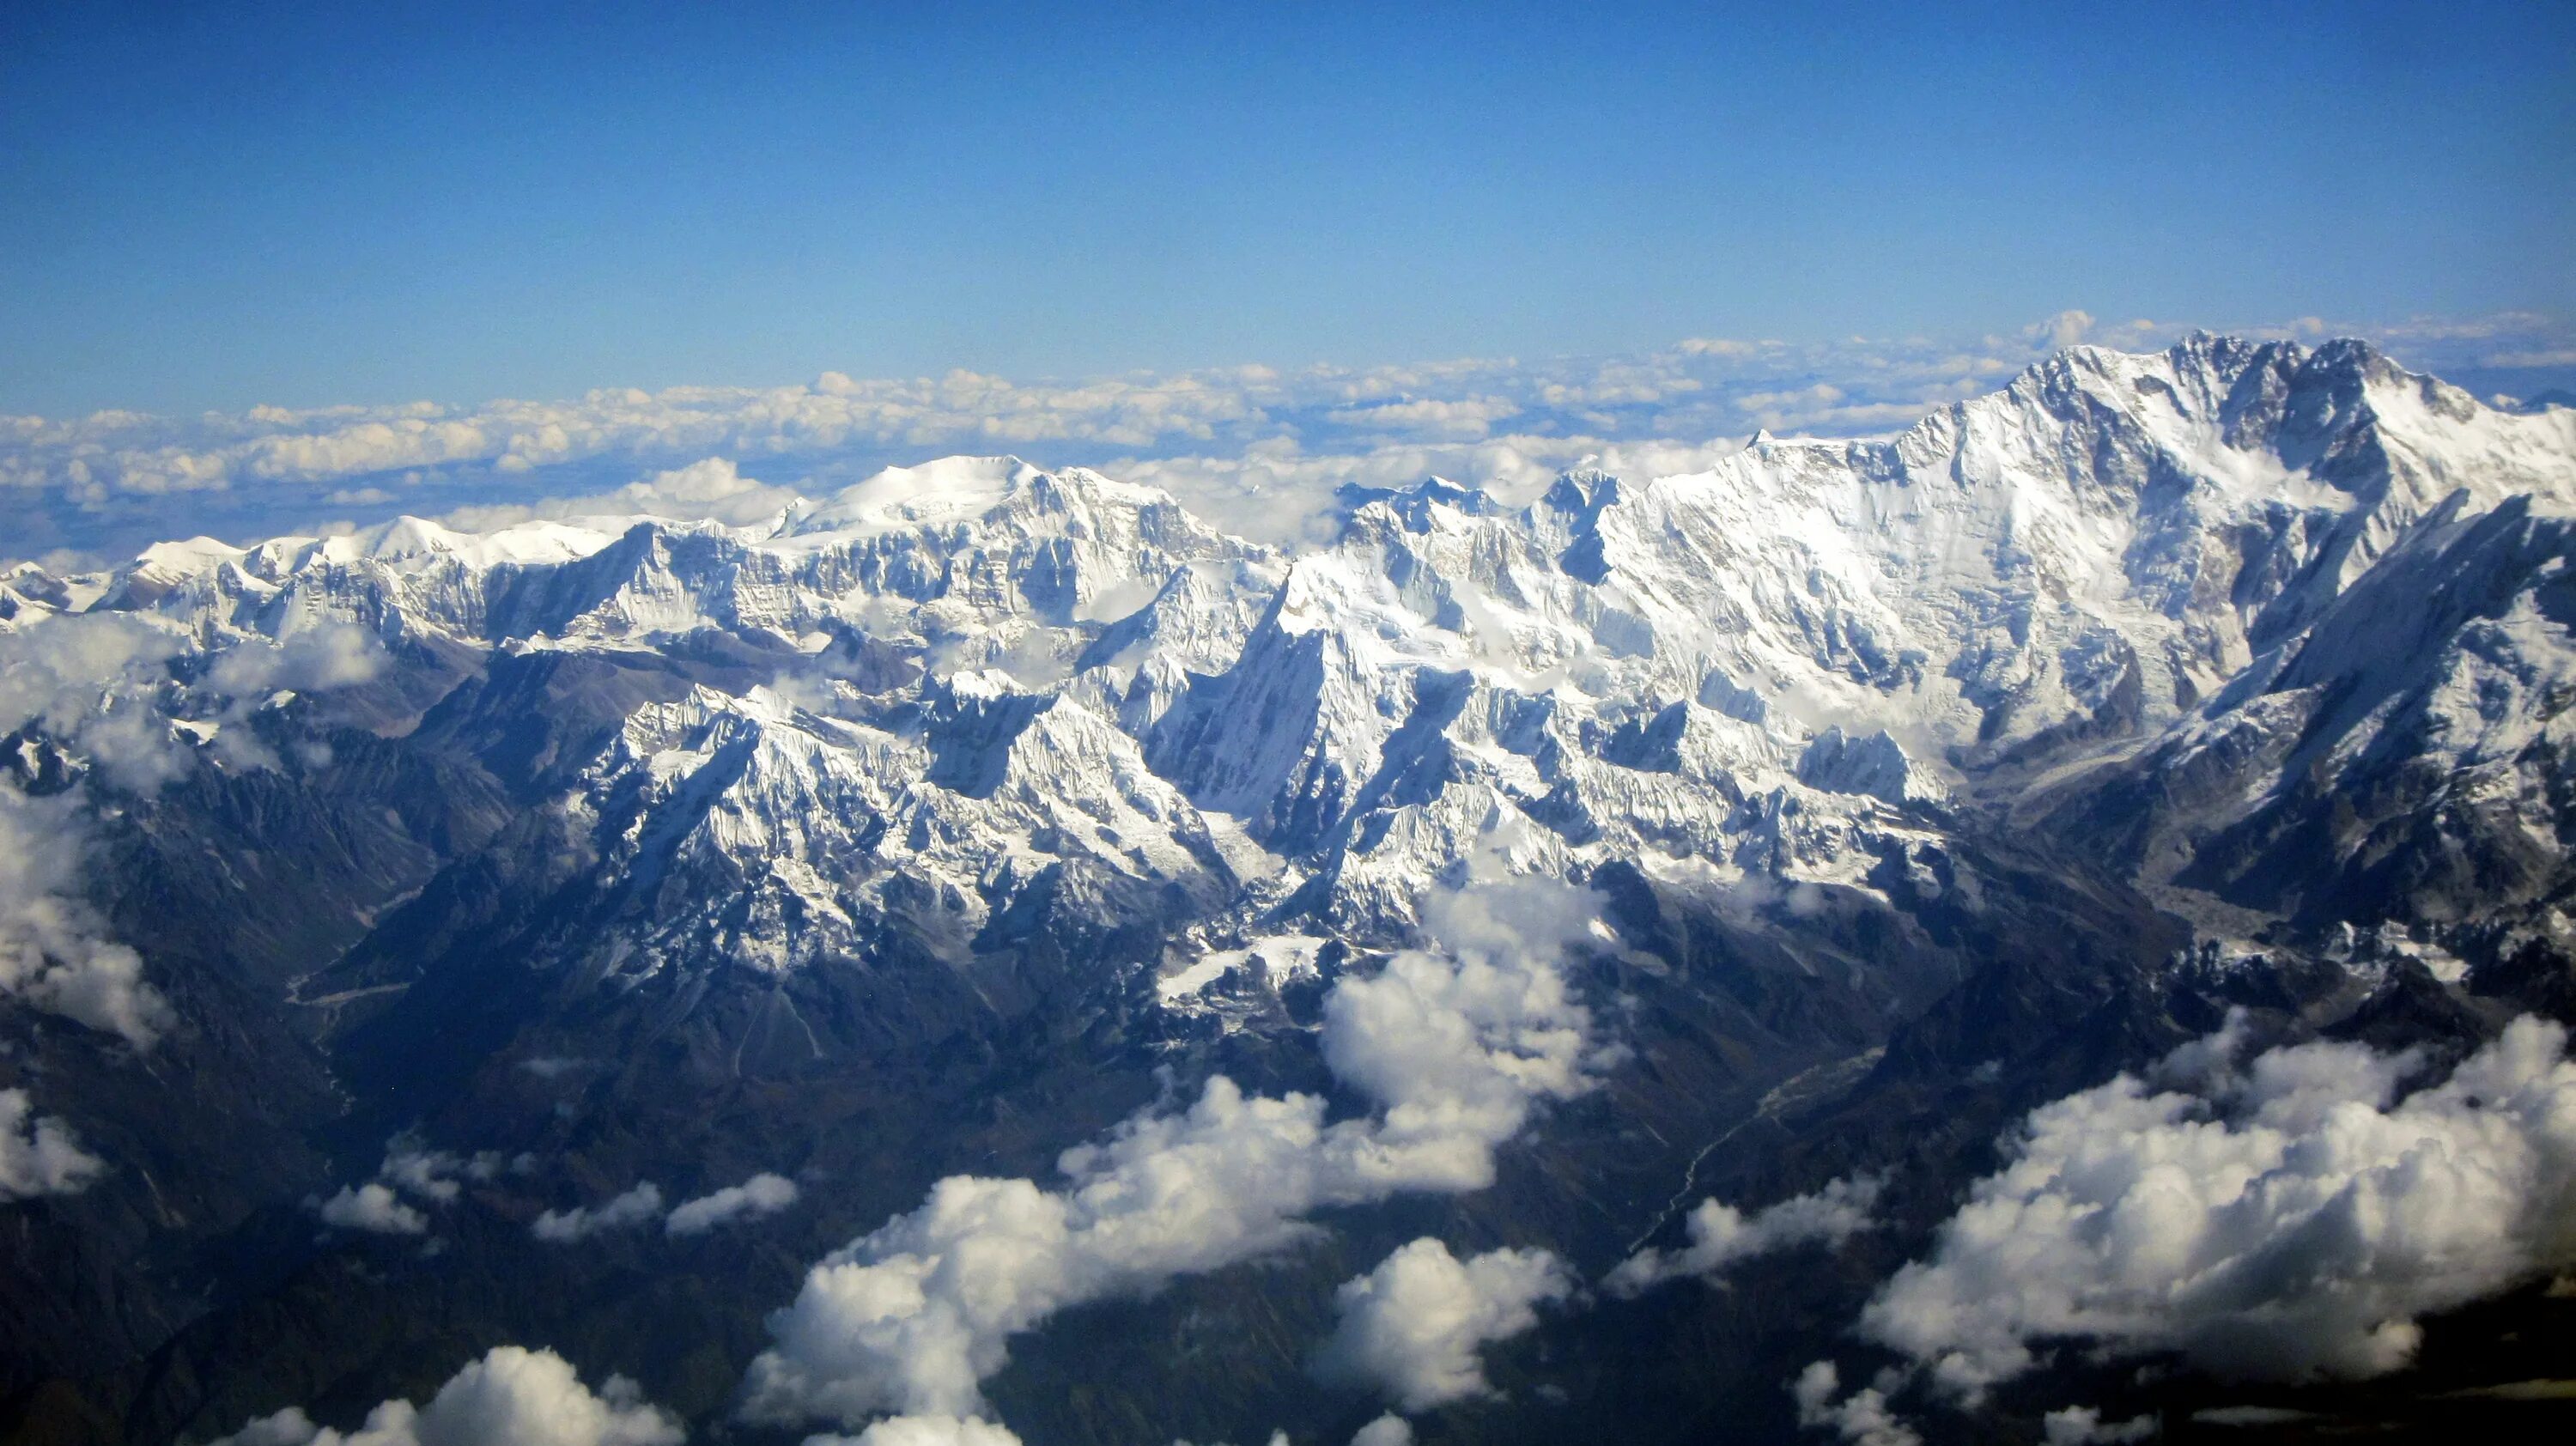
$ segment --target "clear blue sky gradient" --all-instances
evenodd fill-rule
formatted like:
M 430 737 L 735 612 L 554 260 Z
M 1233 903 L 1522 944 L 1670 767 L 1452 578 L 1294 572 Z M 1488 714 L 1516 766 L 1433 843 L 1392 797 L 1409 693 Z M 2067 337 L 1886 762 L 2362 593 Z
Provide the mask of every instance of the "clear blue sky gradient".
M 564 396 L 589 388 L 982 370 L 1013 375 L 1635 350 L 1685 337 L 1999 330 L 2059 310 L 2224 324 L 2314 314 L 2358 321 L 2576 306 L 2576 6 L 2561 3 L 1630 7 L 687 5 L 638 14 L 621 7 L 0 4 L 0 412 Z

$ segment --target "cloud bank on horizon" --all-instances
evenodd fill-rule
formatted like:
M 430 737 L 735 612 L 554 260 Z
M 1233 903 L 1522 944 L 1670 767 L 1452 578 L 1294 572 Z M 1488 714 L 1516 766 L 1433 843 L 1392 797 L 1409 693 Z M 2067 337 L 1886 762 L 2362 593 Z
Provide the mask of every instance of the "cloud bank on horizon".
M 832 371 L 805 385 L 594 391 L 574 400 L 303 409 L 171 417 L 112 410 L 74 419 L 0 415 L 0 516 L 14 554 L 78 567 L 116 560 L 151 541 L 203 533 L 235 540 L 337 530 L 411 514 L 483 529 L 533 517 L 649 513 L 741 524 L 772 514 L 795 495 L 831 492 L 884 465 L 951 453 L 1017 453 L 1049 466 L 1083 465 L 1166 489 L 1222 527 L 1271 542 L 1307 535 L 1336 485 L 1405 485 L 1434 473 L 1511 493 L 1578 464 L 1645 472 L 1681 470 L 1739 446 L 1752 431 L 1857 437 L 1896 431 L 1945 404 L 1993 390 L 2048 352 L 2084 342 L 2137 351 L 2165 345 L 2192 328 L 2144 320 L 2106 322 L 2072 309 L 2014 331 L 1966 339 L 1854 337 L 1824 344 L 1700 337 L 1632 356 L 1284 370 L 1261 366 L 1027 385 L 959 369 L 939 378 L 860 380 Z M 2492 395 L 2503 380 L 2528 393 L 2576 379 L 2576 329 L 2546 315 L 2519 313 L 2361 327 L 2312 317 L 2231 330 L 2304 341 L 2356 334 L 2415 366 Z

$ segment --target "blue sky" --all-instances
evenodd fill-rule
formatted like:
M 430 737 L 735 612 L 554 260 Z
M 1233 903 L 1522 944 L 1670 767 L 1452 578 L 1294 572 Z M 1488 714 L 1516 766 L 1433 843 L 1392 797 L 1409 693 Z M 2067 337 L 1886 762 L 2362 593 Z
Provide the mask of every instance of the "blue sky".
M 587 389 L 938 374 L 956 366 L 1021 377 L 1646 351 L 1691 336 L 1975 335 L 2060 311 L 2228 326 L 2313 315 L 2356 324 L 2576 307 L 2576 8 L 2555 4 L 1875 7 L 1366 7 L 702 6 L 619 8 L 67 5 L 18 0 L 0 14 L 0 414 L 573 396 Z

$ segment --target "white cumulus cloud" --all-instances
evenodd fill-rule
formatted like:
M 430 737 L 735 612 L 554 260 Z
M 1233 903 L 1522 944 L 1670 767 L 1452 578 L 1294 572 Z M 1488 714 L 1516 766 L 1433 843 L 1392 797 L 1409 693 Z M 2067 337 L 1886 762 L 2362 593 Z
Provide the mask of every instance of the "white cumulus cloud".
M 634 1382 L 612 1374 L 595 1394 L 585 1386 L 569 1363 L 551 1351 L 501 1345 L 460 1370 L 443 1385 L 425 1408 L 400 1399 L 383 1402 L 352 1432 L 316 1426 L 300 1407 L 253 1421 L 213 1446 L 677 1446 L 686 1436 L 677 1418 L 644 1400 Z
M 2196 1088 L 2156 1090 L 2128 1075 L 2035 1110 L 2011 1144 L 2012 1156 L 1939 1231 L 1929 1257 L 1902 1268 L 1864 1309 L 1861 1331 L 1931 1371 L 1934 1380 L 1964 1399 L 2036 1365 L 2041 1341 L 2088 1340 L 2101 1352 L 2173 1352 L 2222 1377 L 2290 1380 L 2369 1377 L 2407 1364 L 2421 1335 L 2415 1321 L 2576 1262 L 2576 1073 L 2560 1026 L 2525 1016 L 2442 1080 L 2392 1104 L 2416 1062 L 2354 1044 L 2317 1043 L 2265 1052 L 2240 1074 L 2206 1047 L 2170 1062 L 2160 1078 L 2198 1078 Z
M 1411 1446 L 1415 1438 L 1411 1424 L 1399 1416 L 1390 1413 L 1379 1417 L 1362 1426 L 1352 1439 L 1351 1446 Z
M 359 1186 L 345 1187 L 318 1205 L 318 1215 L 329 1226 L 375 1233 L 416 1235 L 427 1231 L 427 1218 L 422 1212 L 402 1202 L 393 1190 L 383 1183 L 371 1181 Z
M 1567 1299 L 1576 1287 L 1564 1261 L 1547 1250 L 1497 1249 L 1461 1261 L 1439 1240 L 1425 1236 L 1395 1250 L 1371 1272 L 1343 1284 L 1335 1294 L 1340 1323 L 1317 1358 L 1317 1370 L 1326 1380 L 1378 1387 L 1403 1411 L 1416 1412 L 1491 1392 L 1478 1354 L 1483 1346 L 1521 1334 L 1536 1324 L 1539 1304 Z
M 1833 1362 L 1821 1360 L 1810 1363 L 1791 1386 L 1801 1426 L 1832 1431 L 1853 1446 L 1921 1446 L 1921 1434 L 1893 1413 L 1887 1390 L 1876 1383 L 1840 1397 L 1839 1373 Z

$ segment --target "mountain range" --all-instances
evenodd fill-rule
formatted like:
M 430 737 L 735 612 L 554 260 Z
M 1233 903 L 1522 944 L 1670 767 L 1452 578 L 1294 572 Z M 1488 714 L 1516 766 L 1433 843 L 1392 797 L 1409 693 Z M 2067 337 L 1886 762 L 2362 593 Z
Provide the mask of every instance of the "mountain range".
M 2576 1296 L 2576 865 L 2576 410 L 2495 408 L 2372 350 L 2199 335 L 2152 355 L 2075 347 L 1883 440 L 1755 437 L 1701 473 L 1572 472 L 1520 505 L 1450 481 L 1341 491 L 1332 541 L 1290 550 L 1227 536 L 1157 490 L 1002 456 L 899 467 L 753 523 L 586 516 L 469 532 L 414 518 L 333 536 L 164 542 L 108 572 L 0 576 L 0 1434 L 41 1442 L 335 1441 L 386 1402 L 431 1401 L 401 1440 L 461 1439 L 457 1402 L 511 1370 L 579 1395 L 589 1440 L 873 1441 L 1318 1441 L 2263 1439 L 2344 1424 L 2562 1429 Z

